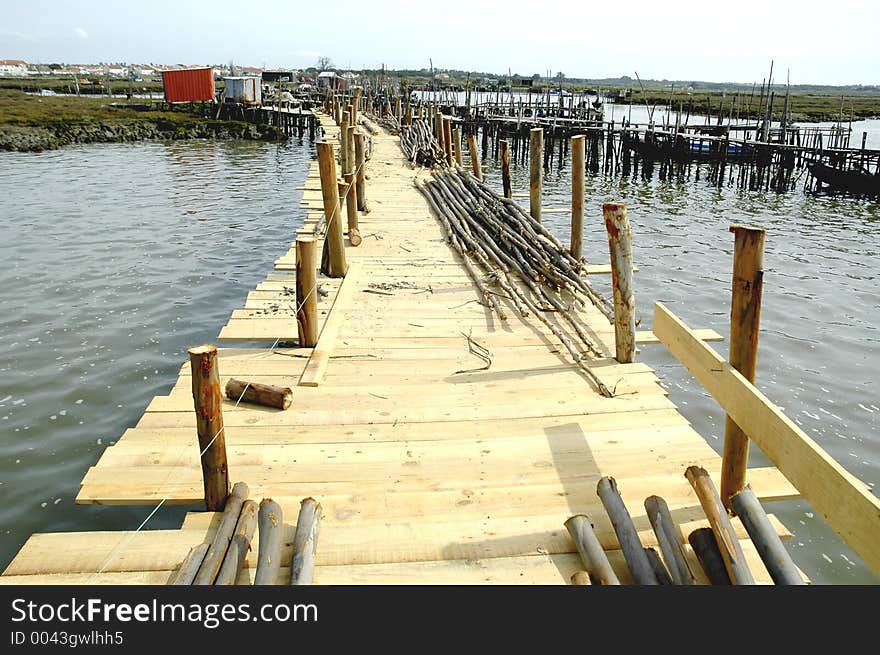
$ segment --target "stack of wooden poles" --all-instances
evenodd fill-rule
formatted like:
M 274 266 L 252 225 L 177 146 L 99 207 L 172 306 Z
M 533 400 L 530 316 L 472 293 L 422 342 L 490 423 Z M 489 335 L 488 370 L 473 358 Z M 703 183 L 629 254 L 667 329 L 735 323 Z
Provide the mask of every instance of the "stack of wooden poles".
M 604 476 L 598 483 L 597 492 L 612 524 L 633 582 L 646 585 L 696 585 L 697 577 L 687 558 L 681 533 L 671 516 L 668 506 L 663 498 L 652 496 L 645 499 L 644 506 L 661 551 L 644 547 L 619 492 L 614 478 Z M 707 579 L 717 585 L 755 585 L 755 578 L 748 566 L 738 538 L 709 474 L 702 467 L 692 466 L 684 473 L 697 495 L 711 527 L 697 529 L 689 534 L 688 540 Z M 804 581 L 752 490 L 747 487 L 732 497 L 732 504 L 774 582 L 779 585 L 803 585 Z M 578 513 L 564 522 L 586 569 L 572 575 L 572 584 L 619 585 L 620 581 L 611 565 L 587 515 Z
M 203 542 L 191 549 L 171 581 L 172 585 L 232 585 L 237 583 L 257 527 L 259 536 L 259 550 L 253 585 L 275 585 L 279 583 L 284 537 L 283 513 L 279 504 L 270 498 L 263 499 L 260 504 L 248 499 L 249 489 L 244 482 L 235 484 L 227 499 L 219 524 L 212 540 Z M 302 500 L 294 536 L 289 585 L 309 585 L 313 582 L 316 548 L 322 507 L 312 497 Z

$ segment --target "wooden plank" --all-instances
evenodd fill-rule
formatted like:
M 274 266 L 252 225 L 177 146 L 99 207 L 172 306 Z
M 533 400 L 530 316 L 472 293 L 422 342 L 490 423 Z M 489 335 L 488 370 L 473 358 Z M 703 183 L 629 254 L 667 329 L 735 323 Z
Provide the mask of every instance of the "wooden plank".
M 690 329 L 661 303 L 656 303 L 654 315 L 654 330 L 664 344 L 688 369 L 731 417 L 796 487 L 811 504 L 875 573 L 880 574 L 880 500 L 874 496 L 868 486 L 847 471 L 807 435 L 761 392 L 748 381 L 717 353 L 695 336 Z

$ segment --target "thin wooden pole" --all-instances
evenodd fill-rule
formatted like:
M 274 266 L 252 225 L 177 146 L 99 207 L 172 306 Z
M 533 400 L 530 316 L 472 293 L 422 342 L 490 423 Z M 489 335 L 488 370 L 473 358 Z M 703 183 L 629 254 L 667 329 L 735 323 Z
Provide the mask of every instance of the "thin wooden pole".
M 475 134 L 470 134 L 467 138 L 469 153 L 474 176 L 479 180 L 483 179 L 481 167 L 481 163 L 477 149 L 476 136 Z
M 530 200 L 530 214 L 536 221 L 541 221 L 541 206 L 543 154 L 543 128 L 531 128 L 530 133 L 530 184 L 529 188 Z
M 621 363 L 632 363 L 635 358 L 635 305 L 633 285 L 632 236 L 625 205 L 620 203 L 604 203 L 602 209 L 609 241 L 614 301 L 616 360 Z
M 358 223 L 357 204 L 355 177 L 352 172 L 344 176 L 345 182 L 339 183 L 340 192 L 345 198 L 347 221 L 347 228 L 350 244 L 355 247 L 361 244 L 362 240 L 360 235 Z
M 731 498 L 733 507 L 740 518 L 774 582 L 778 585 L 801 585 L 805 583 L 754 493 L 751 488 L 746 487 Z
M 602 546 L 595 534 L 591 520 L 587 515 L 579 514 L 571 517 L 564 524 L 570 535 L 579 553 L 581 560 L 588 571 L 592 582 L 598 585 L 620 585 L 619 580 L 609 562 Z
M 192 548 L 174 575 L 170 583 L 172 585 L 191 585 L 199 569 L 210 546 L 210 542 L 204 542 Z
M 315 558 L 320 521 L 322 510 L 320 504 L 312 498 L 306 498 L 301 503 L 293 543 L 293 552 L 291 566 L 291 585 L 311 585 L 313 580 Z
M 734 256 L 731 309 L 730 364 L 750 382 L 754 382 L 756 367 L 763 283 L 763 257 L 765 234 L 763 229 L 740 225 L 732 225 L 729 230 L 734 234 Z M 731 508 L 731 497 L 745 487 L 749 447 L 748 437 L 728 415 L 726 419 L 721 479 L 721 497 L 727 510 Z
M 256 586 L 261 585 L 277 585 L 281 562 L 281 549 L 283 538 L 283 511 L 280 505 L 272 499 L 264 498 L 259 505 L 258 519 L 259 541 L 258 560 L 253 584 Z
M 339 151 L 339 159 L 340 169 L 343 175 L 349 172 L 349 167 L 348 156 L 349 150 L 347 141 L 349 132 L 347 131 L 350 124 L 349 113 L 347 110 L 342 113 L 342 122 L 340 126 L 339 137 L 340 150 Z
M 454 158 L 452 138 L 451 117 L 444 117 L 443 122 L 444 146 L 448 165 L 452 166 L 454 162 Z
M 211 585 L 216 578 L 221 566 L 239 518 L 242 507 L 249 494 L 249 488 L 245 483 L 239 482 L 234 485 L 211 544 L 193 581 L 193 585 Z
M 585 135 L 578 135 L 571 138 L 572 183 L 571 212 L 571 230 L 570 251 L 575 260 L 581 260 L 582 254 L 584 207 L 585 161 Z
M 728 585 L 732 584 L 711 528 L 701 528 L 689 533 L 688 541 L 710 583 L 714 585 Z
M 739 585 L 748 585 L 755 584 L 754 579 L 749 569 L 739 541 L 716 489 L 707 471 L 700 466 L 691 466 L 686 470 L 685 475 L 699 498 L 702 507 L 709 521 L 728 574 L 733 583 Z
M 297 322 L 299 342 L 300 346 L 311 348 L 317 344 L 318 334 L 317 297 L 316 240 L 312 237 L 297 237 L 296 244 L 296 284 Z
M 347 170 L 343 171 L 343 177 L 355 173 L 356 150 L 355 147 L 355 133 L 356 129 L 354 125 L 351 123 L 347 129 L 346 144 L 347 151 L 346 154 L 346 161 L 348 166 Z
M 504 198 L 512 198 L 512 190 L 510 172 L 510 155 L 509 142 L 505 139 L 503 139 L 498 141 L 500 152 L 500 162 L 503 190 Z
M 672 518 L 665 500 L 658 496 L 650 496 L 644 500 L 644 505 L 648 518 L 657 537 L 659 547 L 670 572 L 673 582 L 678 585 L 693 585 L 695 577 L 686 557 L 680 534 Z
M 212 345 L 204 345 L 187 350 L 190 356 L 192 393 L 194 401 L 206 507 L 209 512 L 223 510 L 229 490 L 228 470 L 222 409 L 223 396 L 221 391 L 217 361 L 217 348 Z
M 326 258 L 322 258 L 322 272 L 330 277 L 336 278 L 344 277 L 347 267 L 344 249 L 343 232 L 341 222 L 341 210 L 338 193 L 336 167 L 332 145 L 328 143 L 319 143 L 317 146 L 323 203 L 326 225 L 326 234 L 324 248 Z
M 258 507 L 255 501 L 249 499 L 243 503 L 241 512 L 222 564 L 214 584 L 219 585 L 235 585 L 250 547 L 254 532 L 256 528 Z
M 366 170 L 365 166 L 366 162 L 365 153 L 365 136 L 361 133 L 355 133 L 355 140 L 356 183 L 357 203 L 357 209 L 363 212 L 366 208 L 365 181 L 366 177 Z
M 658 581 L 627 509 L 620 495 L 614 478 L 608 477 L 602 477 L 597 486 L 597 492 L 611 520 L 620 546 L 628 565 L 635 584 L 657 585 Z

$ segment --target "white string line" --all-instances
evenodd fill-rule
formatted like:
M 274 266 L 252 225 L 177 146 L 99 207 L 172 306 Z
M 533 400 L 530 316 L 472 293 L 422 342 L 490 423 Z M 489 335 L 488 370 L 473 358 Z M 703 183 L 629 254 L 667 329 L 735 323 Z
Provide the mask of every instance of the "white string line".
M 131 543 L 139 533 L 156 514 L 159 510 L 170 498 L 173 492 L 182 484 L 186 471 L 184 471 L 174 483 L 166 494 L 135 530 L 112 551 L 99 570 L 90 577 L 86 584 L 91 584 L 98 576 L 104 573 L 106 569 Z M 217 439 L 225 430 L 225 423 L 211 439 L 207 445 L 199 453 L 200 460 Z M 317 288 L 317 280 L 296 310 L 295 314 L 299 314 L 302 308 Z M 238 407 L 251 383 L 247 382 L 241 394 L 235 403 L 233 409 Z M 269 348 L 260 355 L 265 355 L 274 350 L 282 338 L 278 337 Z M 330 219 L 332 224 L 333 217 L 342 213 L 334 211 Z M 347 197 L 348 189 L 342 199 L 343 200 Z M 337 210 L 341 204 L 341 200 L 337 205 Z

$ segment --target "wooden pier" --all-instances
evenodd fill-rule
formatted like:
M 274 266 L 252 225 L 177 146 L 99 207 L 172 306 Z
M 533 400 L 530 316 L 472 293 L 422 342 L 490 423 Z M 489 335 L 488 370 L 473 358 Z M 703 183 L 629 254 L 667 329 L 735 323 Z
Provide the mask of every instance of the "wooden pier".
M 649 365 L 615 361 L 615 327 L 594 307 L 578 310 L 603 352 L 589 364 L 592 373 L 615 393 L 606 398 L 542 323 L 520 317 L 505 298 L 508 320 L 502 321 L 487 307 L 414 180 L 428 173 L 411 167 L 400 150 L 398 137 L 383 131 L 372 136 L 372 154 L 367 167 L 367 208 L 359 217 L 360 246 L 345 242 L 346 276 L 317 275 L 319 336 L 314 349 L 297 346 L 295 248 L 291 247 L 220 332 L 219 368 L 221 388 L 230 377 L 293 388 L 293 406 L 284 411 L 223 399 L 229 482 L 246 481 L 253 499 L 272 497 L 285 512 L 280 583 L 289 580 L 294 525 L 302 498 L 314 497 L 323 508 L 314 579 L 317 584 L 369 584 L 564 583 L 584 567 L 563 523 L 572 515 L 588 514 L 595 519 L 595 532 L 621 582 L 632 580 L 614 529 L 595 490 L 601 477 L 613 476 L 645 547 L 658 544 L 642 502 L 649 495 L 662 496 L 681 531 L 678 542 L 709 521 L 684 473 L 689 466 L 703 466 L 720 486 L 721 459 L 675 408 Z M 191 549 L 214 536 L 221 514 L 203 511 L 204 493 L 189 363 L 168 395 L 155 397 L 136 426 L 126 431 L 85 475 L 76 502 L 83 504 L 155 506 L 159 503 L 194 505 L 179 529 L 37 534 L 30 538 L 0 579 L 4 583 L 165 584 L 171 580 Z M 773 467 L 748 470 L 748 481 L 761 500 L 793 499 L 800 492 Z M 313 162 L 302 199 L 309 216 L 299 235 L 311 235 L 321 220 L 323 206 L 318 162 Z M 732 524 L 756 581 L 770 583 L 770 576 L 738 518 Z M 254 579 L 259 533 L 237 580 L 244 585 Z M 325 141 L 338 145 L 340 128 L 327 115 L 320 115 Z M 648 348 L 659 339 L 651 332 L 637 332 L 636 343 Z M 706 580 L 689 545 L 682 546 L 701 582 Z M 587 272 L 607 276 L 611 267 L 595 263 Z M 773 530 L 785 539 L 789 531 L 771 516 Z M 706 341 L 721 338 L 709 330 L 697 334 Z

